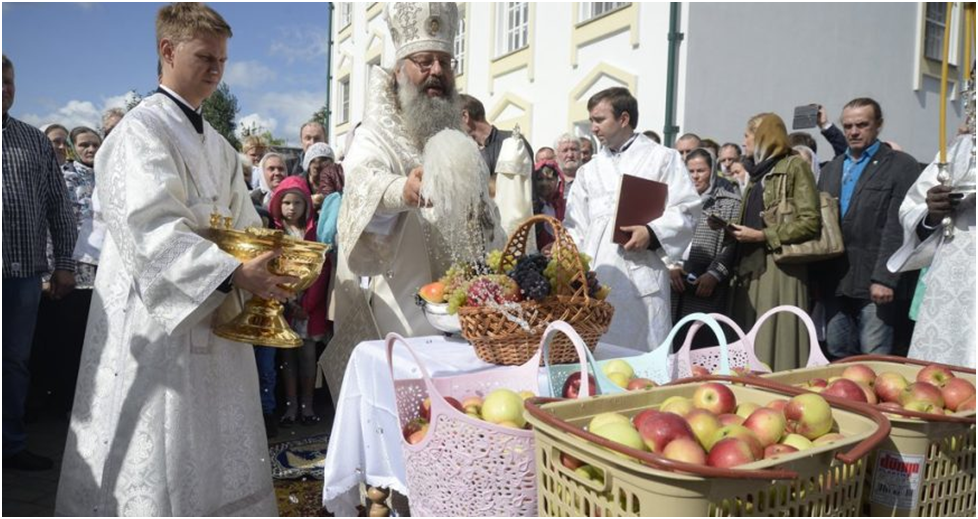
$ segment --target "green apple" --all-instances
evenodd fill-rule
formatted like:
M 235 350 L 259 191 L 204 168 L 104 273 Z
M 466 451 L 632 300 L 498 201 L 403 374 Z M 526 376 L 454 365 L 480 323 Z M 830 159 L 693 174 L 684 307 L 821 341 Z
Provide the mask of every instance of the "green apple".
M 603 373 L 610 378 L 612 373 L 620 373 L 624 374 L 627 381 L 634 377 L 634 370 L 629 363 L 621 359 L 613 359 L 602 366 Z

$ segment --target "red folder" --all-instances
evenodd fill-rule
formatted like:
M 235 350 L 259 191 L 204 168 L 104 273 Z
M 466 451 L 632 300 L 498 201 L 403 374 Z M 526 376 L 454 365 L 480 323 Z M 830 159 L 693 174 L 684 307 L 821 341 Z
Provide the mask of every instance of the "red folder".
M 626 174 L 622 174 L 621 180 L 614 227 L 613 242 L 622 245 L 628 242 L 631 234 L 620 230 L 622 226 L 645 225 L 661 216 L 665 209 L 668 198 L 668 185 L 664 183 Z

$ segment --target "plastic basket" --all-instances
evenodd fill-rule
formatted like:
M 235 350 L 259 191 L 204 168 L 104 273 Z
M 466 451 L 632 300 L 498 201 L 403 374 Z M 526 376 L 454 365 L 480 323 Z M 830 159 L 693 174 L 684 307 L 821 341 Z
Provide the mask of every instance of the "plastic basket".
M 907 411 L 886 411 L 892 424 L 890 436 L 874 453 L 868 467 L 866 500 L 869 513 L 874 516 L 961 516 L 974 517 L 976 510 L 976 435 L 974 410 L 945 416 Z M 804 368 L 771 374 L 764 377 L 785 384 L 800 384 L 815 378 L 839 376 L 849 364 L 856 362 L 868 366 L 878 374 L 887 371 L 897 372 L 912 381 L 921 367 L 932 364 L 902 357 L 884 356 L 855 356 L 820 368 Z M 958 376 L 975 383 L 975 370 L 961 367 L 947 366 Z
M 537 398 L 526 401 L 527 417 L 535 433 L 540 516 L 758 516 L 777 515 L 800 516 L 859 516 L 866 464 L 863 457 L 888 435 L 890 423 L 880 412 L 867 407 L 827 397 L 840 432 L 847 437 L 843 440 L 773 459 L 759 461 L 736 468 L 724 469 L 669 460 L 657 454 L 630 449 L 587 432 L 582 427 L 595 415 L 605 412 L 617 412 L 632 416 L 644 409 L 655 407 L 670 396 L 690 396 L 699 383 L 709 381 L 737 382 L 731 388 L 739 401 L 765 404 L 774 398 L 804 393 L 800 389 L 785 387 L 763 379 L 713 376 L 692 378 L 682 383 L 639 392 L 595 397 L 580 401 L 566 402 Z M 561 463 L 561 454 L 568 454 L 604 472 L 604 482 L 582 478 Z
M 536 482 L 532 431 L 499 426 L 464 415 L 445 401 L 444 396 L 484 395 L 494 389 L 502 387 L 516 391 L 538 391 L 539 353 L 521 366 L 492 369 L 476 373 L 447 377 L 431 378 L 413 350 L 401 336 L 391 332 L 386 338 L 388 362 L 394 384 L 398 415 L 401 427 L 419 416 L 419 406 L 426 397 L 431 399 L 429 430 L 422 441 L 412 446 L 402 439 L 411 512 L 417 516 L 533 516 L 537 509 Z M 394 379 L 393 348 L 398 342 L 409 351 L 420 371 L 420 379 Z

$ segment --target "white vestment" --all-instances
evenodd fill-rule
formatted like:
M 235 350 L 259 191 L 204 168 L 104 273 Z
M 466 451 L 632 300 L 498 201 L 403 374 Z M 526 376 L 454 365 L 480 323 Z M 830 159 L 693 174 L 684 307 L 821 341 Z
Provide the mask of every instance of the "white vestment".
M 621 175 L 628 174 L 668 184 L 668 199 L 663 216 L 648 223 L 661 244 L 662 252 L 670 258 L 680 258 L 690 242 L 701 210 L 701 197 L 697 194 L 681 157 L 676 151 L 657 144 L 643 135 L 638 135 L 630 146 L 620 154 L 613 153 L 604 147 L 579 169 L 570 190 L 564 224 L 581 251 L 592 257 L 591 269 L 596 272 L 599 282 L 611 286 L 608 302 L 614 306 L 614 315 L 610 328 L 601 341 L 642 351 L 654 350 L 665 340 L 672 326 L 668 269 L 656 250 L 628 251 L 612 241 L 614 220 Z
M 976 339 L 975 316 L 976 275 L 975 238 L 976 212 L 975 195 L 971 194 L 961 201 L 955 214 L 953 238 L 948 239 L 943 236 L 943 227 L 939 226 L 922 242 L 915 231 L 927 214 L 926 194 L 929 189 L 938 184 L 936 161 L 928 166 L 908 192 L 900 208 L 900 216 L 904 229 L 904 244 L 890 259 L 887 266 L 893 272 L 916 270 L 930 266 L 923 278 L 925 290 L 908 356 L 916 359 L 974 368 L 976 364 Z M 961 183 L 975 183 L 974 135 L 960 135 L 947 151 L 954 185 Z
M 358 130 L 343 162 L 346 182 L 337 224 L 338 258 L 336 273 L 334 335 L 319 361 L 334 401 L 338 398 L 347 362 L 355 346 L 363 341 L 380 339 L 392 331 L 406 337 L 439 334 L 428 322 L 414 300 L 418 289 L 442 276 L 452 262 L 449 248 L 439 230 L 423 220 L 418 209 L 407 206 L 403 200 L 403 189 L 409 173 L 422 164 L 421 151 L 404 130 L 402 118 L 389 87 L 391 75 L 379 67 L 372 67 L 369 89 L 370 96 L 362 126 Z M 493 228 L 493 219 L 484 215 L 480 219 L 488 243 L 501 247 L 506 237 L 499 227 Z M 498 211 L 493 204 L 488 210 Z
M 237 229 L 262 224 L 248 196 L 235 150 L 207 123 L 199 136 L 176 103 L 161 93 L 147 98 L 121 121 L 96 155 L 96 170 L 103 216 L 108 230 L 96 279 L 57 498 L 56 514 L 75 516 L 117 516 L 277 515 L 260 403 L 257 372 L 252 346 L 219 338 L 210 331 L 219 308 L 241 296 L 235 291 L 230 296 L 216 289 L 241 263 L 200 235 L 209 227 L 209 215 L 215 211 L 232 218 Z

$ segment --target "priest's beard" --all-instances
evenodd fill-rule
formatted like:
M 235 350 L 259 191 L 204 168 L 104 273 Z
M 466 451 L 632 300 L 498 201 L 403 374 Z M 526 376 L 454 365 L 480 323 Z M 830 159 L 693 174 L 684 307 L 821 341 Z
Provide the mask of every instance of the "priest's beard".
M 429 139 L 424 149 L 422 183 L 420 193 L 423 199 L 430 202 L 432 206 L 421 210 L 422 216 L 443 238 L 452 263 L 464 261 L 473 265 L 482 262 L 489 247 L 497 245 L 504 236 L 496 236 L 499 225 L 499 214 L 494 202 L 489 198 L 488 187 L 489 171 L 474 141 L 467 135 L 457 130 L 446 129 L 439 132 Z
M 412 140 L 419 150 L 423 150 L 429 139 L 442 129 L 461 129 L 461 106 L 454 86 L 449 87 L 445 80 L 431 75 L 419 86 L 413 85 L 406 75 L 401 75 L 397 80 L 397 95 L 405 131 Z M 429 97 L 423 91 L 432 86 L 441 86 L 445 93 L 445 97 Z

